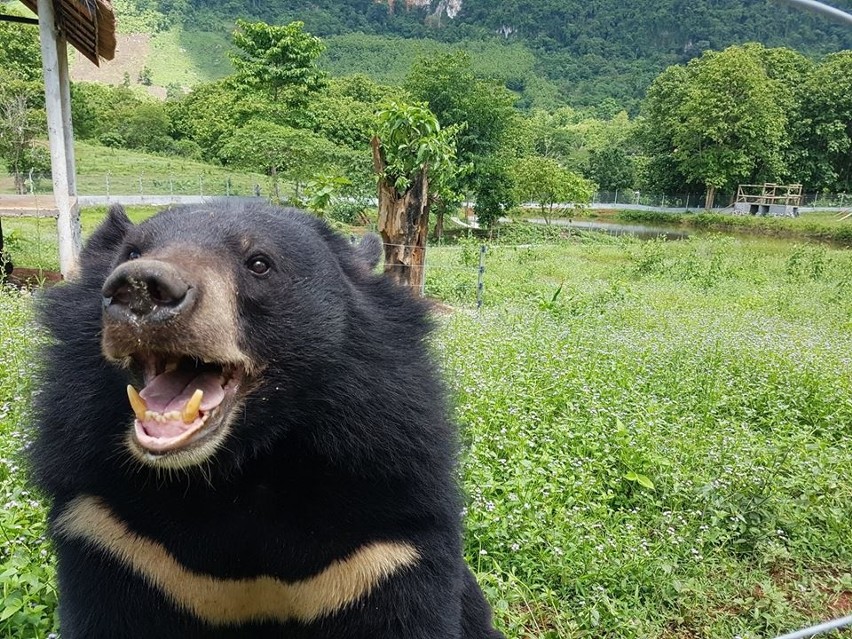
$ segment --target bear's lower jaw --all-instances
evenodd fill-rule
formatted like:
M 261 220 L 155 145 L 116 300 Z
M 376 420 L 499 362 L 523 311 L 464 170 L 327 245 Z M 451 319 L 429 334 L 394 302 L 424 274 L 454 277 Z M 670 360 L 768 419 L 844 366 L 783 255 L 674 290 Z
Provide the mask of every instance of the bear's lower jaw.
M 146 434 L 142 425 L 136 419 L 127 438 L 127 445 L 134 457 L 147 465 L 165 469 L 181 469 L 201 465 L 210 459 L 222 446 L 229 433 L 232 422 L 241 405 L 241 399 L 235 398 L 229 406 L 215 409 L 207 414 L 201 425 L 188 431 L 183 435 L 171 439 L 154 438 Z
M 136 367 L 142 371 L 143 387 L 139 393 L 132 386 L 128 386 L 128 396 L 135 415 L 128 441 L 131 452 L 142 462 L 159 467 L 172 468 L 184 468 L 202 463 L 213 455 L 227 436 L 233 416 L 249 386 L 248 376 L 242 367 L 234 365 L 204 363 L 189 357 L 161 356 L 148 355 L 144 357 L 133 357 Z

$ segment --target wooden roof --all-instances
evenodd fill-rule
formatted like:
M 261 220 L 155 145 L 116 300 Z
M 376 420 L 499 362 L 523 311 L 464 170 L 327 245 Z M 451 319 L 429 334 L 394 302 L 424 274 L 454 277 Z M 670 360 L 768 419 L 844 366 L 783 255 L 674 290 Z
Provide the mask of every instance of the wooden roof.
M 52 0 L 59 28 L 71 45 L 97 66 L 101 58 L 108 60 L 113 59 L 116 45 L 115 26 L 115 17 L 110 0 Z M 21 0 L 30 9 L 37 14 L 37 0 Z

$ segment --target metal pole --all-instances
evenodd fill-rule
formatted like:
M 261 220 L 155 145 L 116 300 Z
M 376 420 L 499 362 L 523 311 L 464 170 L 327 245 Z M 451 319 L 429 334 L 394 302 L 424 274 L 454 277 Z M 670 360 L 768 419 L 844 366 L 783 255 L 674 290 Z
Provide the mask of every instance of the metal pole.
M 420 294 L 421 298 L 425 296 L 426 271 L 427 259 L 427 254 L 425 246 L 424 247 L 423 260 L 421 277 Z
M 484 279 L 486 246 L 481 244 L 480 250 L 478 271 L 477 294 L 477 309 L 480 310 L 483 303 Z
M 814 0 L 780 0 L 784 3 L 799 8 L 809 10 L 826 15 L 836 20 L 852 25 L 852 15 L 836 8 Z
M 809 627 L 795 632 L 779 636 L 775 639 L 806 639 L 817 635 L 844 627 L 852 624 L 852 615 Z

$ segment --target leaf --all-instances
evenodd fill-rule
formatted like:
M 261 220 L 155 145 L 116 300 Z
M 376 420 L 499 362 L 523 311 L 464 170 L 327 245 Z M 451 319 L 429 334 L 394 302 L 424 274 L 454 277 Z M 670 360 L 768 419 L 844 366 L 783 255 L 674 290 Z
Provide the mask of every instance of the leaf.
M 21 610 L 23 606 L 23 601 L 16 599 L 12 599 L 7 601 L 3 610 L 0 614 L 0 621 L 4 621 Z
M 629 481 L 637 483 L 644 488 L 650 490 L 654 490 L 655 487 L 652 481 L 646 475 L 637 473 L 630 471 L 624 475 L 624 478 Z

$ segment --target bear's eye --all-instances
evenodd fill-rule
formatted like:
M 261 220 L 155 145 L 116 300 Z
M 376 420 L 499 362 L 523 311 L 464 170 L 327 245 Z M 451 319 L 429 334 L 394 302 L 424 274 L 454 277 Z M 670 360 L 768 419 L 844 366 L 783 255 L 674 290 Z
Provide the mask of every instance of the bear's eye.
M 128 251 L 127 256 L 127 260 L 133 260 L 138 259 L 142 256 L 139 250 L 135 248 L 132 248 Z
M 248 267 L 251 272 L 257 275 L 263 275 L 269 272 L 270 268 L 270 264 L 266 257 L 260 256 L 256 256 L 249 259 L 247 262 Z

